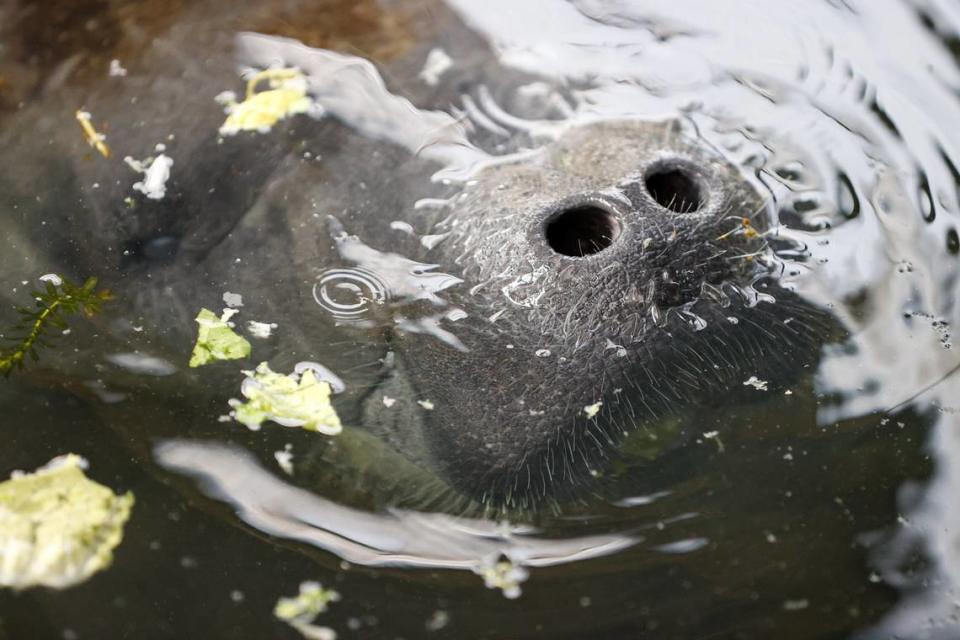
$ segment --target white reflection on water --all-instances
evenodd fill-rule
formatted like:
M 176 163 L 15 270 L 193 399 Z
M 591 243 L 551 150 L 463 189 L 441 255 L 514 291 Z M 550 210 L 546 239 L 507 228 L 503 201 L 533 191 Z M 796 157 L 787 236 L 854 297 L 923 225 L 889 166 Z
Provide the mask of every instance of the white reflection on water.
M 328 225 L 338 253 L 343 259 L 377 275 L 383 281 L 382 286 L 390 298 L 413 301 L 418 300 L 425 300 L 436 306 L 445 306 L 446 302 L 438 294 L 444 290 L 463 282 L 460 278 L 446 273 L 435 271 L 440 265 L 416 262 L 394 253 L 388 253 L 377 250 L 360 240 L 357 236 L 349 234 L 340 222 L 331 216 Z
M 362 58 L 308 47 L 294 40 L 245 32 L 236 39 L 240 63 L 261 67 L 280 66 L 295 66 L 306 73 L 311 95 L 327 112 L 359 129 L 372 138 L 388 140 L 426 158 L 435 159 L 448 168 L 436 178 L 452 178 L 470 173 L 475 164 L 487 160 L 487 155 L 478 149 L 468 140 L 464 126 L 448 113 L 417 109 L 405 98 L 390 93 L 373 64 Z
M 341 222 L 330 215 L 327 223 L 337 251 L 343 260 L 356 266 L 328 269 L 319 275 L 313 289 L 313 296 L 316 302 L 340 323 L 367 327 L 376 325 L 378 314 L 380 322 L 391 324 L 401 331 L 428 334 L 461 351 L 467 350 L 459 338 L 439 324 L 446 319 L 453 321 L 465 317 L 466 313 L 455 307 L 424 316 L 410 317 L 399 311 L 405 304 L 426 301 L 436 308 L 448 308 L 448 302 L 438 294 L 463 282 L 461 278 L 436 270 L 440 265 L 417 262 L 395 253 L 379 251 L 347 232 Z M 377 313 L 377 307 L 382 308 L 389 313 Z
M 170 362 L 162 358 L 141 353 L 117 353 L 104 356 L 106 360 L 119 367 L 136 374 L 155 376 L 169 376 L 176 372 L 177 368 Z
M 306 543 L 333 553 L 347 561 L 366 566 L 470 570 L 479 573 L 492 561 L 504 556 L 516 566 L 546 567 L 608 555 L 636 545 L 644 539 L 640 536 L 623 534 L 547 539 L 532 536 L 533 530 L 488 520 L 464 518 L 394 509 L 379 513 L 370 513 L 344 506 L 287 483 L 266 471 L 251 454 L 237 447 L 223 444 L 169 439 L 155 448 L 155 458 L 161 466 L 196 478 L 207 495 L 231 504 L 246 523 L 265 533 Z

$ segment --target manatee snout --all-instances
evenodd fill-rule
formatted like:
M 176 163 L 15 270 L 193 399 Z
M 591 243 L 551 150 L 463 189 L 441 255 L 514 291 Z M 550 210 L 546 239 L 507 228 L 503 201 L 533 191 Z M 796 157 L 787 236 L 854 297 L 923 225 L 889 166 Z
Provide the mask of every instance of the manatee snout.
M 765 249 L 766 213 L 762 197 L 735 168 L 698 141 L 682 134 L 678 123 L 619 122 L 572 129 L 535 156 L 486 168 L 455 200 L 444 227 L 452 233 L 443 261 L 461 265 L 465 282 L 450 302 L 468 313 L 454 328 L 468 351 L 462 352 L 419 336 L 400 336 L 398 349 L 417 394 L 432 401 L 433 409 L 422 413 L 422 440 L 432 464 L 438 465 L 450 481 L 483 500 L 520 504 L 578 485 L 603 465 L 620 438 L 692 403 L 713 402 L 754 374 L 776 377 L 816 354 L 816 329 L 806 319 L 800 301 L 770 283 L 767 264 L 758 259 Z

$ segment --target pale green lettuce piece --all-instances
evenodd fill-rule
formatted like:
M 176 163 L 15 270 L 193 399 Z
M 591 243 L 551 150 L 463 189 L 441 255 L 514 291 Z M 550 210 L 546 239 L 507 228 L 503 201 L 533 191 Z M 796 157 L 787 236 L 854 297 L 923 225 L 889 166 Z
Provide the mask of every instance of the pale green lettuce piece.
M 203 308 L 195 319 L 199 326 L 198 337 L 189 362 L 189 367 L 196 367 L 207 364 L 211 361 L 241 359 L 249 356 L 251 352 L 251 344 L 246 339 L 234 332 L 227 322 L 230 317 L 236 311 L 227 309 L 219 319 L 212 311 Z
M 307 369 L 300 374 L 285 375 L 273 372 L 265 361 L 254 370 L 243 372 L 248 376 L 241 387 L 241 393 L 247 398 L 246 402 L 232 398 L 229 403 L 234 410 L 232 414 L 235 419 L 253 430 L 259 429 L 264 421 L 269 420 L 284 426 L 299 427 L 309 431 L 316 431 L 329 435 L 335 435 L 341 432 L 342 426 L 339 418 L 330 401 L 332 389 L 329 383 L 318 378 L 313 370 Z
M 123 527 L 129 517 L 134 500 L 132 493 L 117 496 L 108 488 L 88 479 L 83 472 L 87 461 L 74 454 L 69 454 L 55 459 L 32 474 L 15 473 L 10 480 L 0 483 L 0 587 L 19 589 L 40 586 L 62 589 L 82 582 L 95 573 L 109 566 L 112 560 L 112 550 L 122 541 Z
M 313 101 L 307 96 L 307 80 L 296 68 L 270 69 L 259 72 L 248 80 L 247 92 L 244 101 L 238 103 L 232 96 L 225 99 L 228 117 L 219 131 L 222 136 L 232 135 L 240 131 L 251 131 L 266 132 L 280 120 L 301 113 L 308 113 L 317 108 Z M 266 80 L 268 88 L 258 92 L 258 85 Z
M 336 634 L 332 629 L 312 624 L 317 616 L 326 611 L 329 603 L 338 601 L 340 597 L 339 593 L 333 590 L 323 588 L 319 583 L 311 581 L 301 583 L 298 596 L 279 599 L 274 610 L 274 615 L 279 619 L 289 624 L 309 640 L 335 640 Z

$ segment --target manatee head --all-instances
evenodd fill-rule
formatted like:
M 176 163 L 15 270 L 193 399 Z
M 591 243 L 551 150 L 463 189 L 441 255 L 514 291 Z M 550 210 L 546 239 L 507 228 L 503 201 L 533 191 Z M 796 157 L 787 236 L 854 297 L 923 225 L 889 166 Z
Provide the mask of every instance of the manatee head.
M 750 377 L 775 385 L 814 361 L 825 327 L 819 314 L 776 285 L 776 268 L 769 260 L 767 211 L 760 195 L 739 170 L 684 131 L 679 122 L 623 121 L 574 127 L 539 151 L 487 167 L 472 179 L 439 216 L 435 229 L 451 234 L 439 247 L 438 264 L 457 265 L 464 284 L 451 290 L 450 303 L 467 315 L 450 326 L 461 344 L 456 347 L 416 334 L 398 334 L 394 344 L 412 391 L 434 405 L 415 424 L 381 424 L 398 443 L 416 441 L 430 465 L 436 465 L 450 482 L 488 501 L 522 504 L 578 485 L 601 467 L 618 440 L 636 429 L 653 429 L 657 420 L 692 404 L 717 404 L 727 395 L 741 393 Z

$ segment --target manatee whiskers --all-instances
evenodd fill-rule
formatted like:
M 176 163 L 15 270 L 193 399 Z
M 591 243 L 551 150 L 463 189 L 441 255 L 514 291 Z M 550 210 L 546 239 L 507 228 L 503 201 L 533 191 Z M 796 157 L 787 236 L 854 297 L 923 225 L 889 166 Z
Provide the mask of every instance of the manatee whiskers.
M 742 260 L 752 260 L 752 259 L 766 254 L 766 251 L 758 251 L 750 253 L 731 256 L 724 258 L 729 261 Z
M 789 302 L 777 303 L 800 313 L 792 323 L 768 324 L 771 311 L 759 312 L 755 309 L 741 308 L 741 322 L 755 328 L 760 339 L 747 341 L 737 333 L 727 331 L 714 340 L 702 343 L 703 350 L 690 346 L 676 333 L 673 337 L 674 362 L 671 366 L 673 384 L 667 384 L 666 371 L 656 372 L 636 363 L 644 359 L 640 352 L 617 361 L 608 362 L 609 375 L 626 382 L 615 402 L 610 402 L 604 420 L 588 421 L 576 425 L 580 430 L 571 435 L 569 429 L 556 429 L 547 449 L 539 454 L 524 456 L 511 481 L 493 477 L 486 480 L 500 484 L 502 488 L 487 495 L 506 495 L 509 504 L 518 504 L 519 489 L 533 490 L 535 494 L 526 496 L 523 504 L 529 506 L 549 496 L 562 501 L 565 495 L 569 500 L 579 489 L 589 486 L 590 472 L 602 467 L 623 437 L 637 430 L 651 430 L 654 424 L 708 389 L 740 385 L 745 377 L 731 378 L 725 371 L 754 371 L 775 383 L 796 365 L 787 354 L 806 351 L 809 359 L 816 358 L 816 348 L 832 324 L 823 313 L 810 313 L 809 307 Z M 784 349 L 769 349 L 768 345 L 775 341 L 783 343 Z M 558 492 L 556 484 L 563 479 L 567 488 Z M 637 414 L 634 401 L 644 408 L 642 414 Z M 780 370 L 781 376 L 765 372 Z M 714 367 L 719 362 L 725 366 Z M 608 378 L 604 376 L 601 386 Z

